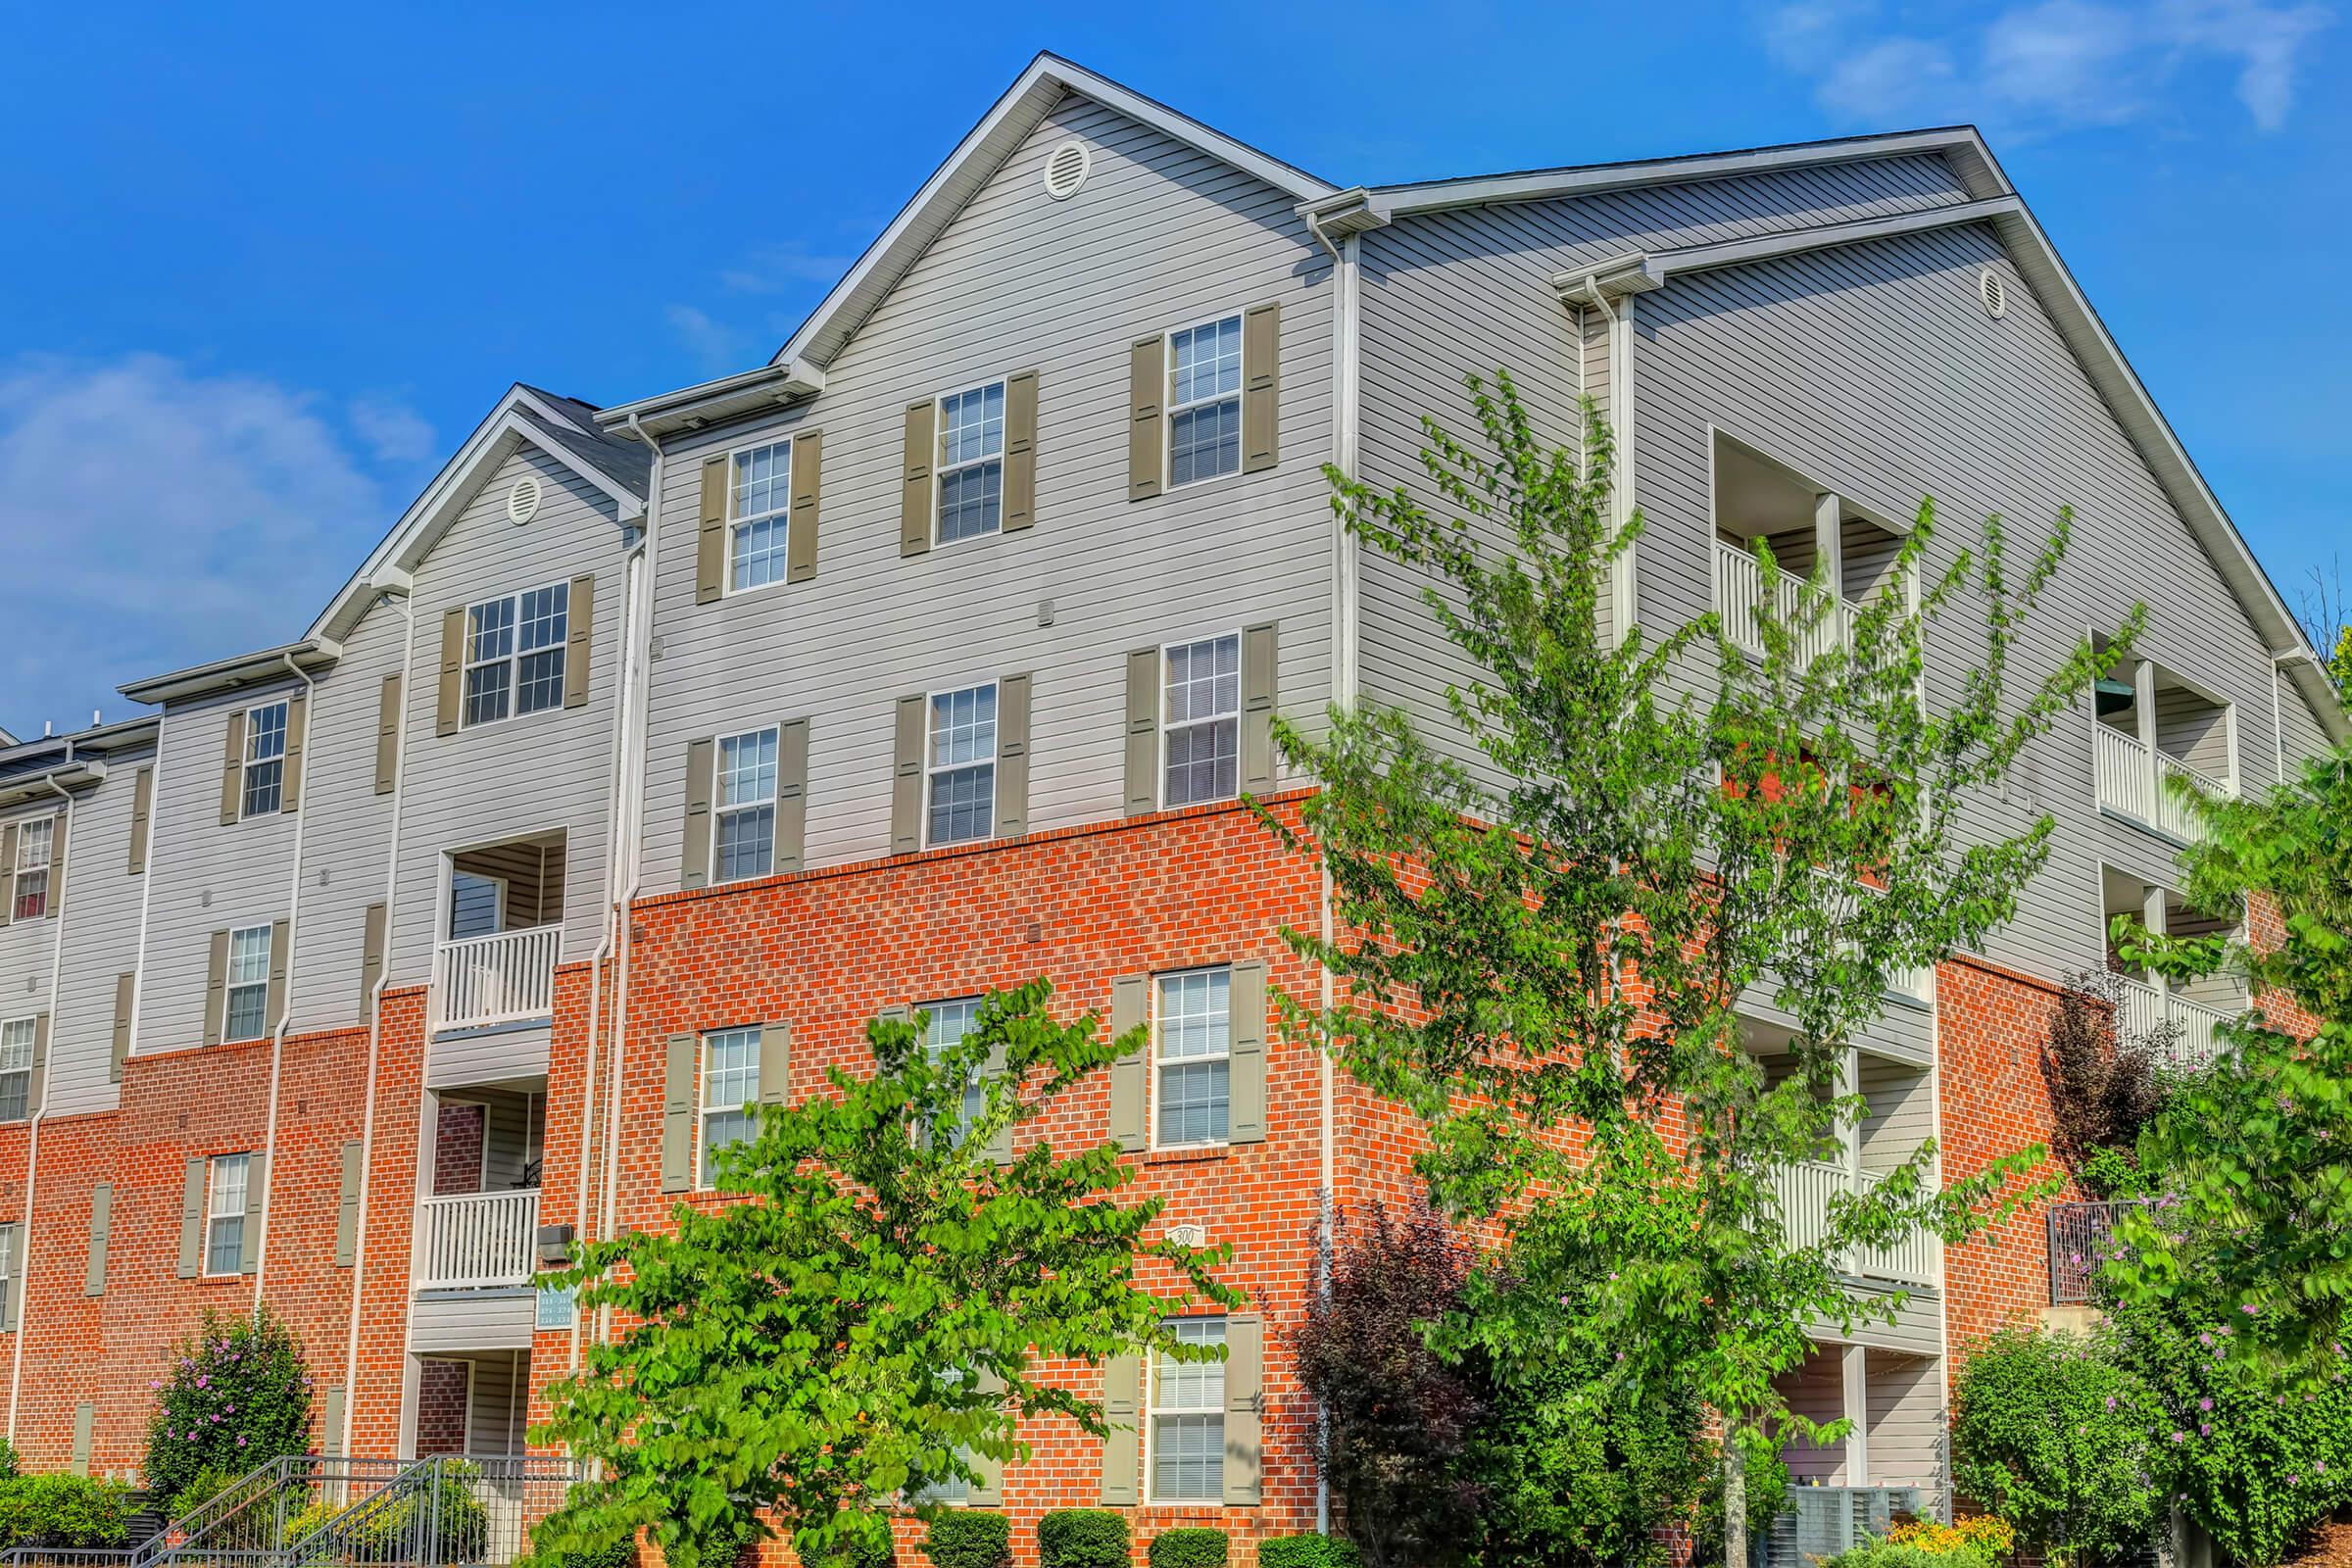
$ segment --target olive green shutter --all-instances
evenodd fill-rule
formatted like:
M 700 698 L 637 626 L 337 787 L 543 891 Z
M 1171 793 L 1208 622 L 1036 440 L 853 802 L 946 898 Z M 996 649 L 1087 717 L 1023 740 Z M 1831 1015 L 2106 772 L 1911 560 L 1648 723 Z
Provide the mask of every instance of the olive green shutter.
M 225 983 L 230 932 L 221 928 L 211 933 L 203 1038 L 205 1046 L 219 1045 L 221 1041 L 224 1023 Z
M 186 1160 L 183 1181 L 183 1197 L 177 1271 L 180 1278 L 197 1278 L 201 1266 L 207 1173 L 207 1159 L 201 1155 Z
M 1127 656 L 1125 739 L 1125 815 L 1147 814 L 1157 809 L 1159 782 L 1159 678 L 1161 652 L 1157 647 L 1133 651 Z
M 319 1451 L 323 1458 L 338 1458 L 344 1453 L 344 1428 L 346 1405 L 346 1391 L 343 1383 L 330 1384 L 326 1391 L 322 1413 Z
M 787 536 L 786 582 L 810 580 L 816 573 L 819 519 L 821 505 L 822 430 L 808 430 L 797 435 L 792 444 L 790 466 L 790 510 Z
M 226 715 L 223 756 L 219 804 L 219 821 L 220 825 L 232 825 L 239 820 L 241 812 L 242 771 L 245 745 L 246 713 L 241 710 Z
M 997 720 L 997 760 L 995 781 L 996 836 L 1007 838 L 1022 836 L 1026 831 L 1030 769 L 1031 676 L 1025 673 L 1002 677 L 999 682 Z
M 397 672 L 384 676 L 379 687 L 379 710 L 374 754 L 373 792 L 378 795 L 392 793 L 397 783 L 404 682 L 402 674 Z
M 1276 780 L 1276 760 L 1271 727 L 1277 704 L 1278 641 L 1276 625 L 1269 623 L 1247 627 L 1242 634 L 1242 710 L 1240 720 L 1241 788 L 1253 795 L 1272 791 Z
M 289 812 L 299 810 L 307 736 L 307 694 L 296 694 L 288 699 L 281 772 L 280 810 Z
M 64 902 L 70 814 L 61 809 L 53 819 L 47 897 L 44 902 L 45 917 L 53 919 L 60 917 Z
M 1135 341 L 1131 348 L 1129 459 L 1131 501 L 1158 496 L 1162 488 L 1164 430 L 1163 411 L 1166 388 L 1164 337 L 1158 334 Z
M 967 1449 L 965 1456 L 977 1476 L 969 1490 L 968 1502 L 980 1506 L 1001 1506 L 1003 1502 L 1003 1461 Z M 1001 1398 L 1004 1392 L 1004 1380 L 991 1369 L 983 1368 L 976 1374 L 975 1387 L 981 1394 Z
M 1255 1506 L 1261 1501 L 1262 1442 L 1262 1318 L 1256 1313 L 1236 1313 L 1226 1319 L 1223 1501 L 1228 1506 Z
M 269 1156 L 264 1152 L 256 1152 L 248 1154 L 246 1203 L 241 1232 L 238 1272 L 251 1275 L 257 1271 L 260 1254 L 264 1215 L 268 1194 Z
M 921 848 L 923 774 L 927 698 L 919 694 L 900 697 L 896 709 L 891 827 L 891 854 L 913 853 Z
M 28 1114 L 39 1114 L 44 1104 L 50 1042 L 50 1014 L 45 1011 L 35 1014 L 33 1049 L 26 1103 Z
M 567 597 L 565 663 L 563 706 L 567 709 L 583 708 L 588 700 L 594 628 L 594 600 L 596 579 L 592 573 L 571 578 Z
M 1279 343 L 1279 305 L 1267 304 L 1250 308 L 1244 316 L 1242 439 L 1243 472 L 1253 472 L 1275 466 L 1278 461 Z
M 1035 500 L 1038 371 L 1024 370 L 1007 377 L 1002 473 L 1002 530 L 1008 533 L 1033 527 L 1035 520 Z
M 809 734 L 809 720 L 803 718 L 783 721 L 779 726 L 774 867 L 778 872 L 797 871 L 804 867 Z
M 133 971 L 118 974 L 111 1031 L 109 1082 L 119 1083 L 122 1081 L 125 1061 L 129 1051 L 135 1009 L 137 974 Z
M 84 1298 L 100 1298 L 105 1294 L 108 1262 L 108 1250 L 111 1228 L 112 1183 L 97 1183 L 92 1190 L 88 1251 L 85 1271 Z
M 990 1159 L 999 1164 L 1007 1164 L 1012 1160 L 1013 1130 L 1012 1123 L 1008 1121 L 991 1140 L 986 1152 Z M 1006 1078 L 1008 1071 L 1007 1053 L 1004 1043 L 1001 1039 L 991 1050 L 984 1070 L 989 1079 Z M 1016 1099 L 1021 1085 L 1016 1079 L 1011 1085 Z
M 1258 1143 L 1266 1137 L 1266 1053 L 1267 968 L 1263 960 L 1251 959 L 1231 964 L 1229 990 L 1229 1143 Z
M 364 1022 L 368 1021 L 385 969 L 388 927 L 388 906 L 382 902 L 367 906 L 364 916 L 361 1016 Z
M 462 607 L 449 610 L 444 614 L 438 671 L 436 717 L 436 734 L 442 736 L 454 735 L 460 727 L 467 611 Z
M 1109 1082 L 1109 1135 L 1123 1150 L 1141 1150 L 1147 1146 L 1146 1092 L 1150 1044 L 1148 1032 L 1111 1063 Z M 1113 979 L 1110 1028 L 1114 1040 L 1124 1039 L 1133 1030 L 1148 1026 L 1150 1017 L 1150 976 L 1132 975 Z
M 14 872 L 17 855 L 18 825 L 12 822 L 0 826 L 0 928 L 10 924 L 13 907 Z
M 1106 1505 L 1136 1505 L 1140 1501 L 1142 1361 L 1137 1354 L 1112 1355 L 1104 1360 L 1104 1394 L 1102 1413 L 1108 1429 L 1103 1442 L 1100 1501 Z
M 924 554 L 930 549 L 936 429 L 936 405 L 932 399 L 908 405 L 905 411 L 903 456 L 901 553 L 904 558 Z
M 763 1106 L 783 1106 L 789 1104 L 790 1069 L 792 1025 L 784 1020 L 765 1023 L 761 1029 L 759 1068 L 759 1103 Z
M 703 604 L 718 601 L 723 595 L 725 583 L 727 514 L 729 488 L 727 481 L 727 458 L 720 456 L 706 459 L 701 469 L 700 517 L 696 558 L 696 603 Z
M 8 1250 L 13 1260 L 13 1271 L 0 1295 L 0 1331 L 14 1332 L 21 1326 L 21 1312 L 28 1262 L 25 1253 L 25 1226 L 20 1222 L 0 1227 L 6 1234 Z
M 671 1035 L 666 1041 L 662 1133 L 662 1191 L 667 1192 L 687 1191 L 693 1186 L 697 1038 L 690 1034 Z
M 290 965 L 290 923 L 280 919 L 271 924 L 266 1014 L 266 1032 L 275 1033 L 284 1022 Z
M 80 1477 L 88 1477 L 94 1437 L 95 1410 L 93 1401 L 83 1401 L 76 1404 L 74 1414 L 72 1455 L 70 1465 L 71 1474 Z
M 706 887 L 710 880 L 711 846 L 711 816 L 714 788 L 715 740 L 707 738 L 690 742 L 687 757 L 683 826 L 681 886 L 690 889 Z
M 154 768 L 150 766 L 138 769 L 134 777 L 131 821 L 128 850 L 127 874 L 140 875 L 145 872 L 151 839 L 153 801 Z
M 356 1262 L 361 1200 L 364 1144 L 359 1140 L 349 1140 L 340 1147 L 340 1178 L 333 1260 L 335 1267 L 352 1267 Z

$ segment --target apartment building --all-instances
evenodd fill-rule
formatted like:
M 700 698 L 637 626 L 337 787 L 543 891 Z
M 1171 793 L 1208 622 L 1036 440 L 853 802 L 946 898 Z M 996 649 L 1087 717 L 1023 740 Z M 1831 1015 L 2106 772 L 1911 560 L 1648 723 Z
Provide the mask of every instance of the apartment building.
M 576 1246 L 707 1198 L 708 1151 L 859 1054 L 866 1018 L 917 1008 L 949 1039 L 986 989 L 1049 975 L 1065 1006 L 1153 1026 L 1151 1050 L 1022 1139 L 1119 1140 L 1174 1224 L 1230 1244 L 1250 1307 L 1188 1328 L 1231 1353 L 1205 1378 L 1124 1361 L 1068 1372 L 1129 1425 L 1106 1444 L 1041 1422 L 1032 1459 L 968 1492 L 1027 1524 L 1049 1507 L 1096 1503 L 1258 1539 L 1314 1525 L 1310 1416 L 1282 1346 L 1308 1291 L 1320 1193 L 1348 1208 L 1409 1193 L 1400 1119 L 1270 1029 L 1269 988 L 1316 988 L 1278 931 L 1327 920 L 1316 867 L 1281 853 L 1237 798 L 1297 808 L 1268 724 L 1361 699 L 1402 705 L 1438 733 L 1460 662 L 1435 633 L 1412 575 L 1336 530 L 1324 466 L 1387 485 L 1417 480 L 1421 414 L 1467 425 L 1463 373 L 1506 367 L 1563 438 L 1584 396 L 1613 423 L 1645 532 L 1611 601 L 1618 625 L 1753 604 L 1757 539 L 1858 598 L 1878 588 L 1923 494 L 1952 519 L 2076 513 L 2075 547 L 2028 662 L 2148 601 L 2140 647 L 1973 820 L 1986 834 L 2056 815 L 2052 861 L 1995 942 L 1906 980 L 1854 1059 L 1872 1112 L 1838 1160 L 1790 1178 L 1798 1216 L 1936 1139 L 1953 1176 L 2049 1132 L 2036 1053 L 2064 976 L 2108 964 L 2104 918 L 2120 908 L 2187 929 L 2176 861 L 2185 831 L 2156 781 L 2184 767 L 2226 790 L 2260 790 L 2345 723 L 2286 611 L 1979 137 L 1968 128 L 1399 186 L 1335 186 L 1069 63 L 1041 56 L 996 104 L 769 365 L 607 409 L 515 384 L 296 642 L 125 684 L 143 717 L 0 749 L 0 1358 L 10 1437 L 36 1466 L 134 1470 L 157 1358 L 201 1308 L 269 1304 L 300 1330 L 322 1391 L 318 1445 L 328 1454 L 515 1453 L 590 1327 L 534 1278 Z M 1946 1503 L 1940 1438 L 1956 1351 L 2049 1294 L 2039 1212 L 1948 1256 L 1924 1241 L 1852 1261 L 1856 1278 L 1908 1297 L 1892 1325 L 1821 1336 L 1790 1393 L 1810 1413 L 1863 1418 L 1844 1445 L 1790 1457 L 1843 1505 L 1904 1490 Z M 2196 1035 L 2243 1000 L 2129 978 L 2127 1007 Z M 1930 665 L 1945 696 L 1972 657 L 1956 631 Z M 1757 1011 L 1754 1050 L 1781 1050 L 1788 1021 Z

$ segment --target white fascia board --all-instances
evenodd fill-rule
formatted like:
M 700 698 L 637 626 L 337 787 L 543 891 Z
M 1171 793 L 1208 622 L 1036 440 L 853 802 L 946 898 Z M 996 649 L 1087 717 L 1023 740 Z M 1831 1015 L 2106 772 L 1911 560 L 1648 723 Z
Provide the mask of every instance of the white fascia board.
M 598 411 L 595 419 L 606 437 L 633 441 L 640 427 L 654 436 L 738 417 L 769 405 L 796 402 L 816 396 L 825 388 L 825 371 L 808 361 L 793 361 L 761 367 Z

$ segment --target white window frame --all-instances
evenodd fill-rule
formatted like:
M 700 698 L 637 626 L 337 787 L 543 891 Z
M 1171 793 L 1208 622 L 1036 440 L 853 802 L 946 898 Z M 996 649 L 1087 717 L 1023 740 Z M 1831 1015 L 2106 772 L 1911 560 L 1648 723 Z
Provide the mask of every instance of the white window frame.
M 757 594 L 783 587 L 787 581 L 791 528 L 791 493 L 797 432 L 788 431 L 775 439 L 750 441 L 726 453 L 726 526 L 721 576 L 721 597 L 728 598 Z M 782 454 L 781 502 L 765 511 L 746 515 L 737 515 L 737 465 L 740 460 L 764 450 L 777 450 Z M 735 582 L 740 529 L 760 522 L 773 522 L 782 537 L 782 564 L 774 575 L 763 582 L 737 587 Z
M 760 1097 L 760 1053 L 763 1030 L 759 1024 L 705 1030 L 697 1036 L 697 1107 L 695 1127 L 695 1189 L 706 1192 L 714 1190 L 710 1182 L 709 1130 L 712 1116 L 739 1114 L 747 1103 L 757 1103 Z M 746 1099 L 717 1103 L 711 1102 L 710 1093 L 717 1076 L 711 1069 L 711 1047 L 715 1038 L 738 1035 L 749 1039 L 751 1093 Z M 746 1127 L 745 1140 L 757 1136 L 757 1126 Z
M 220 1025 L 220 1042 L 226 1044 L 267 1038 L 270 1028 L 268 996 L 270 968 L 274 960 L 273 944 L 274 935 L 271 922 L 230 928 L 223 979 Z M 257 989 L 262 993 L 260 1031 L 254 1034 L 230 1034 L 230 1023 L 235 1011 L 236 993 Z M 260 932 L 262 975 L 258 980 L 236 980 L 238 938 Z
M 1235 726 L 1236 760 L 1236 783 L 1233 795 L 1185 802 L 1186 806 L 1211 804 L 1219 800 L 1239 800 L 1242 792 L 1239 754 L 1244 694 L 1246 639 L 1240 627 L 1164 642 L 1159 652 L 1157 729 L 1158 733 L 1157 803 L 1161 809 L 1176 808 L 1168 790 L 1169 736 L 1178 725 L 1169 716 L 1172 688 L 1170 669 L 1172 655 L 1178 649 L 1232 639 L 1236 645 L 1236 696 L 1232 715 Z M 1218 720 L 1226 715 L 1219 714 L 1215 720 L 1185 720 L 1184 728 Z
M 1240 478 L 1247 454 L 1240 451 L 1240 422 L 1247 386 L 1246 312 L 1238 308 L 1191 320 L 1184 326 L 1167 328 L 1162 337 L 1162 385 L 1159 389 L 1163 410 L 1160 424 L 1161 480 L 1163 492 L 1211 484 Z M 1237 453 L 1234 470 L 1178 482 L 1173 477 L 1173 428 L 1179 414 L 1229 400 L 1235 404 Z M 1204 327 L 1221 327 L 1228 319 L 1236 323 L 1242 344 L 1236 388 L 1231 392 L 1179 403 L 1176 396 L 1175 338 L 1180 334 L 1199 331 Z
M 459 699 L 460 729 L 478 729 L 563 710 L 562 689 L 568 675 L 568 646 L 572 609 L 569 603 L 569 581 L 565 578 L 468 603 L 465 611 Z M 524 599 L 536 593 L 560 593 L 564 596 L 564 633 L 551 643 L 525 650 L 522 646 Z M 551 653 L 556 657 L 558 700 L 524 714 L 519 708 L 523 683 L 522 662 L 526 658 Z M 510 636 L 507 654 L 480 660 L 474 659 L 474 612 L 493 605 L 511 606 Z M 470 679 L 475 670 L 503 664 L 507 667 L 506 711 L 495 717 L 477 719 L 471 716 Z
M 947 1049 L 966 1038 L 977 1025 L 979 1007 L 984 999 L 982 995 L 974 994 L 936 1000 L 918 1004 L 916 1010 L 926 1016 L 925 1051 L 935 1059 Z M 978 1110 L 986 1106 L 980 1079 L 976 1077 L 965 1085 L 956 1122 L 957 1139 L 971 1125 Z M 952 1041 L 941 1041 L 938 1027 L 941 1020 L 941 1008 L 968 1008 L 965 1026 Z M 982 1096 L 978 1106 L 974 1102 L 975 1093 Z
M 207 1188 L 201 1274 L 208 1278 L 231 1277 L 240 1273 L 245 1235 L 244 1230 L 250 1205 L 252 1170 L 251 1155 L 246 1152 L 227 1152 L 209 1156 L 207 1163 Z M 225 1222 L 233 1222 L 236 1228 L 238 1260 L 229 1269 L 220 1270 L 213 1268 L 216 1230 Z M 235 1207 L 225 1211 L 220 1207 L 221 1186 L 220 1176 L 223 1161 L 237 1161 L 242 1178 Z
M 291 743 L 291 700 L 282 697 L 254 705 L 245 710 L 239 774 L 238 807 L 240 819 L 278 814 L 283 809 L 286 759 Z M 254 775 L 259 768 L 275 762 L 277 770 L 274 782 L 275 804 L 267 809 L 255 809 L 250 806 Z M 274 710 L 281 711 L 276 728 L 278 750 L 270 757 L 256 757 L 255 751 L 261 733 L 256 721 L 258 717 Z
M 0 1123 L 25 1120 L 31 1109 L 31 1083 L 39 1027 L 37 1015 L 28 1014 L 0 1020 L 0 1085 L 12 1079 L 23 1079 L 24 1108 L 12 1115 L 0 1115 Z M 19 1049 L 23 1051 L 23 1067 L 7 1065 L 7 1054 Z
M 1153 1151 L 1220 1150 L 1231 1145 L 1231 964 L 1208 964 L 1155 972 L 1151 977 L 1151 1036 L 1147 1094 L 1148 1147 Z M 1166 982 L 1221 973 L 1227 977 L 1227 1046 L 1223 1054 L 1180 1057 L 1169 1063 L 1161 1056 L 1166 1018 L 1162 1004 Z M 1183 1066 L 1219 1061 L 1227 1063 L 1228 1137 L 1171 1144 L 1160 1139 L 1163 1073 L 1168 1065 Z
M 711 885 L 752 880 L 775 874 L 777 808 L 780 801 L 782 725 L 771 724 L 717 736 L 712 743 L 711 809 L 707 830 L 710 836 L 707 861 Z M 763 807 L 770 810 L 769 863 L 766 870 L 730 877 L 721 874 L 720 829 L 725 818 Z M 767 794 L 761 798 L 721 803 L 719 796 L 726 776 L 725 754 L 727 745 L 765 736 L 773 736 L 776 752 L 776 768 L 772 771 Z
M 1157 1491 L 1158 1429 L 1162 1416 L 1214 1415 L 1220 1436 L 1215 1447 L 1221 1454 L 1226 1412 L 1224 1393 L 1225 1361 L 1166 1363 L 1187 1370 L 1203 1367 L 1213 1369 L 1217 1387 L 1212 1405 L 1163 1405 L 1160 1401 L 1162 1352 L 1154 1352 L 1148 1357 L 1144 1369 L 1144 1416 L 1140 1459 L 1142 1467 L 1141 1494 L 1146 1505 L 1200 1508 L 1223 1507 L 1221 1466 L 1218 1489 L 1212 1495 L 1201 1497 L 1162 1497 Z M 1175 1323 L 1215 1323 L 1220 1330 L 1216 1344 L 1225 1345 L 1229 1316 L 1218 1314 L 1176 1319 Z
M 994 388 L 1003 393 L 1007 416 L 1009 410 L 1008 377 L 1000 376 L 942 393 L 934 400 L 931 462 L 933 477 L 930 489 L 930 540 L 933 548 L 942 549 L 976 543 L 1002 535 L 1004 528 L 1003 471 L 1004 459 L 1006 419 L 1001 418 L 996 452 L 951 465 L 945 456 L 947 407 L 951 401 Z M 944 493 L 949 475 L 981 468 L 992 463 L 998 465 L 1000 476 L 998 525 L 982 532 L 947 539 L 940 532 L 944 521 Z
M 980 681 L 938 689 L 925 694 L 923 745 L 922 844 L 925 849 L 987 842 L 996 837 L 998 770 L 1001 764 L 1002 735 L 1001 681 L 993 676 Z M 936 708 L 940 700 L 984 690 L 992 693 L 991 750 L 985 761 L 971 760 L 939 765 L 935 760 Z M 939 776 L 984 766 L 990 768 L 990 792 L 987 830 L 971 837 L 943 840 L 933 838 L 932 830 L 934 790 Z
M 57 816 L 47 815 L 23 819 L 17 825 L 14 865 L 7 867 L 9 907 L 12 920 L 39 919 L 47 915 L 55 896 L 53 872 Z M 41 880 L 40 906 L 28 912 L 20 907 L 24 880 L 37 875 Z M 36 831 L 44 846 L 39 864 L 28 865 L 27 860 Z

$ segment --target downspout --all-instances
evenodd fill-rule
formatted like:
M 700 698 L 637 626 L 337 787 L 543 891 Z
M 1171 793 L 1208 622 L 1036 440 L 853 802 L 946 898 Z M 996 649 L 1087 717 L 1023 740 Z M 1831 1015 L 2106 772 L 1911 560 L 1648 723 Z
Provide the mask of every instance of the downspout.
M 373 1145 L 380 1059 L 382 996 L 389 985 L 399 883 L 399 855 L 405 797 L 405 780 L 408 684 L 413 666 L 415 623 L 413 594 L 406 590 L 400 595 L 405 623 L 401 671 L 403 702 L 396 734 L 391 817 L 385 865 L 384 959 L 368 999 L 368 1050 L 364 1102 L 358 1202 L 344 1373 L 345 1393 L 341 1453 L 352 1453 L 352 1435 L 358 1407 L 358 1360 L 373 1162 Z
M 29 1281 L 38 1171 L 39 1137 L 48 1096 L 45 1061 L 40 1099 L 29 1116 L 25 1193 L 18 1268 L 20 1303 L 30 1302 Z M 56 919 L 48 996 L 51 1045 L 56 1043 L 61 1012 L 59 987 L 62 977 L 62 951 L 68 913 L 64 876 L 55 876 Z M 21 1304 L 13 1351 L 6 1438 L 15 1444 L 24 1344 L 28 1337 L 24 1309 Z M 53 776 L 44 781 L 64 803 L 64 839 L 69 851 L 68 870 L 73 866 L 74 799 Z M 66 764 L 74 761 L 74 742 L 66 741 Z
M 293 1015 L 297 975 L 295 954 L 299 938 L 299 913 L 307 821 L 313 812 L 297 803 L 287 925 L 286 979 L 283 1009 L 272 1030 L 268 1109 L 264 1153 L 263 1201 L 260 1215 L 261 1235 L 256 1248 L 253 1312 L 259 1318 L 267 1271 L 271 1195 L 276 1174 L 276 1141 L 279 1112 L 283 1046 L 288 1024 Z M 288 653 L 279 655 L 286 667 L 303 683 L 305 698 L 303 742 L 306 777 L 309 769 L 310 735 L 316 692 L 316 683 Z
M 1590 273 L 1583 280 L 1580 293 L 1609 321 L 1610 419 L 1615 438 L 1610 515 L 1612 539 L 1629 526 L 1635 507 L 1634 462 L 1634 379 L 1631 304 L 1622 312 L 1599 285 L 1597 276 Z M 1637 612 L 1631 580 L 1632 557 L 1622 555 L 1612 568 L 1610 586 L 1611 637 L 1620 642 L 1631 628 Z

